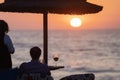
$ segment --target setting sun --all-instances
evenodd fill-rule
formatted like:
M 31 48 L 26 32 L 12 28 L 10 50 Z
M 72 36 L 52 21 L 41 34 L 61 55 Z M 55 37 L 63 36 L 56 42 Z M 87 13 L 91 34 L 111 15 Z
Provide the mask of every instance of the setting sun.
M 70 21 L 70 25 L 73 27 L 80 27 L 82 24 L 82 22 L 80 18 L 72 18 Z

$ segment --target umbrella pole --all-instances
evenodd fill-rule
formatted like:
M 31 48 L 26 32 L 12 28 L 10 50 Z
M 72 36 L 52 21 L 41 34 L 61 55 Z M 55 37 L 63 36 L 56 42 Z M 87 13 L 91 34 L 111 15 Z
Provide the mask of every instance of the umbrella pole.
M 43 58 L 45 63 L 48 64 L 48 19 L 47 21 L 48 13 L 46 12 L 44 13 L 43 14 L 43 34 L 44 32 L 43 37 L 44 48 L 43 53 Z

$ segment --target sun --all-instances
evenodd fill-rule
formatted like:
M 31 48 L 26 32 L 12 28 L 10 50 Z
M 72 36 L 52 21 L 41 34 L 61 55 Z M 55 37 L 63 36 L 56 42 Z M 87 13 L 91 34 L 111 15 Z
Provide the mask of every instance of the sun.
M 73 27 L 80 27 L 82 24 L 82 22 L 80 18 L 72 18 L 70 21 L 70 25 Z

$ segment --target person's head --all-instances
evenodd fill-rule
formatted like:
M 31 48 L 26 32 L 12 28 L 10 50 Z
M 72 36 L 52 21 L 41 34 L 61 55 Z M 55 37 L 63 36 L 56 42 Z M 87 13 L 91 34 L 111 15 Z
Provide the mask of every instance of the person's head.
M 33 61 L 34 60 L 39 60 L 39 58 L 41 54 L 41 49 L 38 47 L 36 46 L 30 49 L 30 55 Z
M 8 33 L 9 29 L 8 25 L 4 20 L 0 20 L 0 33 Z

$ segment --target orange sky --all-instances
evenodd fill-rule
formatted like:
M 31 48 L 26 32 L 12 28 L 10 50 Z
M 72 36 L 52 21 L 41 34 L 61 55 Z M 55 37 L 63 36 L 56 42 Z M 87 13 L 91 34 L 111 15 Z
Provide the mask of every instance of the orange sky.
M 97 4 L 103 5 L 104 7 L 103 11 L 100 12 L 95 14 L 79 15 L 80 16 L 74 15 L 63 15 L 53 14 L 49 14 L 48 19 L 48 23 L 49 29 L 111 29 L 116 28 L 114 29 L 119 28 L 120 30 L 120 10 L 118 6 L 120 5 L 120 0 L 113 0 L 115 1 L 111 0 L 87 0 L 87 1 Z M 11 30 L 20 29 L 42 29 L 43 25 L 43 19 L 42 14 L 38 14 L 22 13 L 6 13 L 0 12 L 0 19 L 3 19 L 7 21 L 9 25 Z M 83 22 L 81 27 L 79 28 L 72 28 L 69 23 L 71 18 L 75 16 L 81 18 L 82 22 Z

